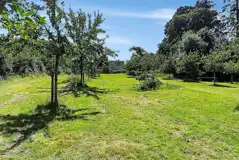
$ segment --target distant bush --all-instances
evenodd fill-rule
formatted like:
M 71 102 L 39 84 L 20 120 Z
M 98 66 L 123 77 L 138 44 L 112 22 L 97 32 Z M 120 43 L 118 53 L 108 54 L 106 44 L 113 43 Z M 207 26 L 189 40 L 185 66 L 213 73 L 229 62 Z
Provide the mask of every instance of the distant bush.
M 143 74 L 136 78 L 137 80 L 142 81 L 141 85 L 140 86 L 140 90 L 143 91 L 155 90 L 163 84 L 162 82 L 153 76 L 151 75 L 145 74 Z
M 151 77 L 149 76 L 151 75 L 147 74 L 143 73 L 145 74 L 141 74 L 137 76 L 136 75 L 136 80 L 141 81 L 145 80 Z

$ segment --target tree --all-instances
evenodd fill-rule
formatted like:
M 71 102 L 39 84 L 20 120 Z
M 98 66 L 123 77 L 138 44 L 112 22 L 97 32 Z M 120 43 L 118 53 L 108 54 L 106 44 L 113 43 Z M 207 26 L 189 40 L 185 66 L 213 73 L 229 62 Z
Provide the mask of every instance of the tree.
M 238 51 L 239 43 L 239 39 L 237 38 L 233 39 L 235 40 L 231 40 L 227 46 L 224 46 L 225 54 L 224 59 L 225 57 L 225 62 L 223 68 L 224 66 L 224 72 L 229 73 L 227 74 L 231 74 L 231 83 L 233 83 L 233 80 L 234 74 L 239 72 L 238 68 L 239 66 L 239 49 Z
M 158 53 L 157 55 L 153 53 L 149 53 L 142 48 L 134 46 L 129 49 L 132 53 L 131 59 L 126 63 L 126 68 L 127 74 L 133 76 L 137 76 L 144 72 L 154 71 L 157 69 L 159 69 L 162 64 L 162 62 L 160 65 L 161 59 L 160 59 L 161 57 Z
M 189 77 L 193 79 L 193 80 L 197 80 L 196 79 L 200 74 L 201 70 L 200 69 L 201 59 L 200 55 L 196 52 L 191 52 L 193 53 L 190 53 L 181 57 L 177 62 L 177 72 L 181 73 L 185 73 L 187 75 L 188 79 Z
M 231 75 L 231 82 L 232 84 L 234 80 L 233 79 L 233 74 L 235 73 L 239 73 L 239 62 L 227 61 L 229 62 L 225 62 L 223 65 L 223 68 L 225 72 Z
M 132 56 L 140 56 L 138 57 L 145 55 L 143 54 L 147 53 L 143 48 L 136 46 L 134 46 L 130 48 L 129 51 L 132 52 Z
M 94 70 L 94 67 L 97 59 L 99 58 L 105 53 L 103 45 L 104 45 L 105 38 L 99 38 L 100 36 L 98 35 L 105 33 L 105 31 L 104 30 L 100 28 L 100 26 L 103 22 L 104 21 L 103 16 L 101 13 L 97 12 L 94 13 L 93 22 L 92 20 L 92 16 L 89 14 L 87 14 L 81 10 L 74 12 L 71 8 L 65 19 L 66 21 L 66 25 L 67 33 L 72 41 L 73 41 L 73 56 L 75 64 L 75 67 L 79 69 L 80 70 L 81 78 L 81 86 L 84 86 L 84 70 L 86 70 L 86 64 L 90 70 Z
M 165 37 L 162 42 L 162 43 L 158 45 L 158 49 L 157 53 L 158 53 L 170 56 L 176 55 L 180 55 L 182 54 L 180 50 L 182 45 L 181 41 L 186 38 L 188 40 L 184 42 L 189 45 L 184 44 L 191 48 L 186 48 L 187 50 L 195 51 L 195 48 L 190 47 L 190 42 L 191 43 L 198 44 L 203 44 L 204 46 L 203 48 L 197 47 L 205 53 L 202 54 L 208 54 L 215 47 L 214 38 L 218 38 L 222 37 L 222 33 L 224 30 L 220 16 L 218 12 L 213 8 L 214 6 L 213 2 L 209 0 L 198 0 L 194 6 L 189 6 L 179 7 L 173 17 L 165 26 Z M 211 36 L 213 32 L 213 37 Z M 190 39 L 193 40 L 194 41 L 190 41 Z M 189 34 L 185 34 L 188 32 Z M 188 35 L 188 37 L 184 36 Z
M 225 53 L 222 51 L 213 51 L 215 52 L 211 52 L 213 53 L 204 57 L 204 66 L 203 66 L 206 71 L 209 72 L 213 72 L 214 81 L 214 85 L 216 85 L 216 72 L 218 72 L 222 71 L 223 67 L 224 57 Z
M 65 34 L 65 22 L 64 24 L 65 17 L 65 13 L 63 9 L 58 6 L 57 0 L 43 0 L 46 4 L 46 8 L 47 14 L 48 17 L 50 22 L 44 26 L 45 31 L 49 41 L 49 44 L 51 48 L 51 53 L 54 54 L 55 58 L 54 71 L 54 81 L 52 81 L 52 86 L 51 88 L 53 97 L 51 97 L 52 103 L 54 103 L 57 107 L 58 105 L 58 83 L 59 65 L 60 59 L 63 55 L 67 53 L 67 49 L 66 46 L 70 44 L 69 43 L 67 38 Z M 62 0 L 61 5 L 64 5 L 64 3 Z
M 176 73 L 176 61 L 174 57 L 167 57 L 164 62 L 162 67 L 162 71 L 167 74 L 169 74 L 169 79 L 170 81 L 171 77 L 170 75 Z

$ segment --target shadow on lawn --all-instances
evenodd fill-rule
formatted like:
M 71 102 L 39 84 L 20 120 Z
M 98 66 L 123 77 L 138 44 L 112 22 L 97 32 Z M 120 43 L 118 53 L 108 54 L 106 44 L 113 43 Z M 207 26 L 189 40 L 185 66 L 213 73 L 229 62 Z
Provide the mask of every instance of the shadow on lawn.
M 228 88 L 239 88 L 237 87 L 229 86 L 218 84 L 212 85 L 214 84 L 210 85 L 211 86 L 215 87 Z
M 98 100 L 100 99 L 99 95 L 111 93 L 113 93 L 116 91 L 110 91 L 108 90 L 95 87 L 91 87 L 85 84 L 84 86 L 81 86 L 81 84 L 77 82 L 71 82 L 69 83 L 61 90 L 61 94 L 65 95 L 66 94 L 73 93 L 75 97 L 80 97 L 80 95 L 85 95 L 93 97 Z
M 235 112 L 238 112 L 239 110 L 239 103 L 234 109 Z
M 0 120 L 4 122 L 0 125 L 0 132 L 2 132 L 5 136 L 9 136 L 13 134 L 18 134 L 20 135 L 17 139 L 12 142 L 11 146 L 1 152 L 1 154 L 3 154 L 11 150 L 20 145 L 24 142 L 29 139 L 31 135 L 35 134 L 39 130 L 47 128 L 50 123 L 55 120 L 62 121 L 68 121 L 78 119 L 84 120 L 88 120 L 88 116 L 93 116 L 101 113 L 99 112 L 88 112 L 80 114 L 75 115 L 75 113 L 81 111 L 88 110 L 90 109 L 84 108 L 75 110 L 73 109 L 68 108 L 64 105 L 60 105 L 59 107 L 55 107 L 54 105 L 49 104 L 47 105 L 40 105 L 32 112 L 28 114 L 10 115 L 4 115 L 0 116 Z

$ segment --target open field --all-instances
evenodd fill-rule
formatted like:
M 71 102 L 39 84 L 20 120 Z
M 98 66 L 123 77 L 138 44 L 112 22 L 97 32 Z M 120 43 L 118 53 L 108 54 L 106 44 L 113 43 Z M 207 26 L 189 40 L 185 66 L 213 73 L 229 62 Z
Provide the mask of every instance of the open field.
M 99 78 L 88 81 L 89 87 L 80 93 L 65 93 L 60 96 L 60 103 L 66 105 L 61 107 L 65 114 L 45 114 L 44 105 L 48 102 L 50 94 L 50 78 L 47 76 L 33 76 L 24 78 L 12 77 L 8 81 L 0 81 L 0 143 L 1 159 L 171 159 L 239 159 L 239 84 L 232 84 L 222 83 L 217 87 L 211 86 L 211 83 L 189 83 L 173 80 L 161 80 L 165 83 L 159 90 L 155 91 L 141 92 L 137 91 L 137 81 L 122 74 L 116 75 L 103 75 Z M 60 80 L 61 88 L 68 84 L 63 82 L 69 77 L 61 75 Z

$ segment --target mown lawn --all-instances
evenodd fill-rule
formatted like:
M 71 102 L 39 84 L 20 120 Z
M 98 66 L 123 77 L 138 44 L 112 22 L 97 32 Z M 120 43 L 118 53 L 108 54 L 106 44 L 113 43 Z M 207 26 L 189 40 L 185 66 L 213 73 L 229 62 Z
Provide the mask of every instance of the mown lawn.
M 89 89 L 82 91 L 82 94 L 62 93 L 60 98 L 61 104 L 65 104 L 65 109 L 69 115 L 63 115 L 49 114 L 49 116 L 44 116 L 44 111 L 41 105 L 45 105 L 49 101 L 50 89 L 50 78 L 47 76 L 34 76 L 23 78 L 17 77 L 11 78 L 7 81 L 0 81 L 0 159 L 120 159 L 211 159 L 239 159 L 239 84 L 219 84 L 222 86 L 214 87 L 209 83 L 189 83 L 173 80 L 161 80 L 165 83 L 158 91 L 141 92 L 137 91 L 137 81 L 122 74 L 116 75 L 103 75 L 99 78 L 88 81 Z M 67 85 L 64 81 L 69 77 L 66 76 L 60 76 L 60 87 Z

